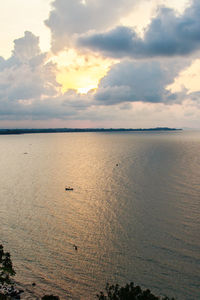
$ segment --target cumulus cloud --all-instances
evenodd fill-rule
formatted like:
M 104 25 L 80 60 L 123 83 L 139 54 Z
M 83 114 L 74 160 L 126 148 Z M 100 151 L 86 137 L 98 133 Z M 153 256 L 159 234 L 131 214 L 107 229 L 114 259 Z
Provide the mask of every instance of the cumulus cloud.
M 193 0 L 191 6 L 186 9 L 182 15 L 177 16 L 174 10 L 164 7 L 159 8 L 157 16 L 153 18 L 146 30 L 143 38 L 139 37 L 133 28 L 119 26 L 111 30 L 100 33 L 85 34 L 79 37 L 77 41 L 78 45 L 84 47 L 88 48 L 94 51 L 98 51 L 111 57 L 120 58 L 126 57 L 135 58 L 157 57 L 164 56 L 168 57 L 189 55 L 200 49 L 200 4 L 199 0 Z
M 190 60 L 185 59 L 163 59 L 123 60 L 119 63 L 112 66 L 110 70 L 107 74 L 100 82 L 98 89 L 85 95 L 78 94 L 73 90 L 61 94 L 61 88 L 56 79 L 57 66 L 50 61 L 47 53 L 42 53 L 39 47 L 39 38 L 30 32 L 25 32 L 24 37 L 14 40 L 14 48 L 11 57 L 6 60 L 0 56 L 0 120 L 51 120 L 55 119 L 64 120 L 90 120 L 93 122 L 111 122 L 112 120 L 121 126 L 132 126 L 132 119 L 138 120 L 138 127 L 143 117 L 148 118 L 151 111 L 154 116 L 162 115 L 160 111 L 171 111 L 165 104 L 170 104 L 171 108 L 180 103 L 180 95 L 171 93 L 166 87 L 173 82 L 178 73 L 187 65 Z M 109 45 L 109 53 L 116 57 L 120 57 L 133 56 L 126 53 L 132 53 L 132 42 L 130 42 L 134 34 L 134 38 L 138 43 L 138 57 L 141 51 L 142 44 L 146 41 L 151 29 L 153 34 L 153 25 L 154 20 L 147 31 L 143 40 L 137 36 L 133 30 L 127 27 L 120 27 L 109 32 L 110 36 L 106 44 Z M 94 25 L 96 30 L 102 29 L 117 20 L 119 17 L 117 10 L 113 14 L 112 21 L 106 21 L 103 25 L 94 20 L 90 20 L 90 25 L 85 24 L 86 28 L 82 28 L 81 23 L 72 25 L 67 30 L 63 29 L 55 34 L 56 39 L 61 37 L 62 31 L 69 37 L 70 33 L 79 35 L 88 30 Z M 57 4 L 69 5 L 73 6 L 72 2 L 56 0 L 54 3 L 55 8 L 50 15 L 49 23 L 53 13 L 58 13 Z M 98 11 L 101 1 L 85 1 L 89 8 L 93 8 L 95 12 Z M 191 103 L 197 101 L 199 94 L 198 93 L 191 95 Z M 186 11 L 182 17 L 175 17 L 171 9 L 169 12 L 175 20 L 186 17 Z M 120 10 L 123 2 L 130 3 L 126 1 L 115 1 L 116 5 Z M 195 112 L 195 107 L 190 104 L 191 112 Z M 158 36 L 160 36 L 162 31 L 158 25 Z M 153 117 L 149 118 L 149 126 L 152 121 Z M 77 5 L 85 6 L 74 0 Z M 61 17 L 65 15 L 60 9 Z M 122 54 L 116 54 L 117 49 Z M 188 11 L 192 11 L 193 5 Z M 161 109 L 157 112 L 156 107 Z M 167 12 L 165 18 L 169 17 Z M 59 29 L 56 24 L 54 28 Z M 186 99 L 184 94 L 182 100 Z M 109 1 L 108 8 L 111 5 Z M 195 9 L 192 14 L 195 15 Z M 118 123 L 121 119 L 122 123 Z M 95 10 L 95 3 L 97 7 Z
M 1 58 L 0 63 L 0 91 L 1 89 L 0 101 L 9 101 L 32 100 L 36 98 L 40 98 L 46 95 L 53 96 L 57 91 L 58 85 L 55 78 L 55 72 L 56 70 L 55 65 L 50 62 L 48 64 L 46 54 L 41 52 L 38 45 L 39 39 L 30 32 L 25 32 L 25 36 L 14 41 L 14 49 L 11 57 L 7 61 Z
M 29 109 L 35 101 L 40 100 L 46 97 L 55 97 L 59 86 L 56 80 L 56 68 L 54 64 L 48 61 L 46 53 L 41 53 L 39 46 L 39 39 L 30 32 L 25 32 L 24 37 L 14 40 L 14 49 L 10 58 L 6 60 L 2 58 L 0 60 L 0 112 L 1 116 L 16 114 Z
M 153 61 L 134 61 L 126 60 L 113 66 L 106 76 L 101 81 L 99 87 L 95 96 L 96 100 L 107 105 L 125 102 L 134 102 L 138 101 L 156 103 L 165 103 L 167 104 L 179 101 L 179 95 L 171 93 L 166 87 L 173 82 L 174 78 L 178 73 L 180 69 L 180 64 L 178 63 L 166 61 L 165 62 Z
M 39 37 L 36 37 L 35 35 L 28 31 L 27 30 L 24 34 L 24 37 L 14 40 L 14 44 L 13 57 L 17 59 L 22 62 L 29 61 L 32 59 L 41 55 L 41 51 L 39 47 Z
M 84 120 L 88 118 L 90 120 L 107 118 L 114 113 L 113 109 L 108 108 L 108 105 L 117 104 L 115 112 L 117 114 L 122 110 L 126 110 L 132 106 L 126 104 L 137 101 L 159 103 L 157 102 L 170 103 L 177 100 L 175 96 L 166 90 L 166 86 L 171 83 L 181 67 L 183 67 L 182 63 L 150 61 L 124 61 L 113 66 L 106 76 L 102 79 L 96 92 L 92 91 L 85 95 L 81 95 L 72 90 L 62 94 L 59 85 L 56 80 L 56 65 L 48 60 L 47 54 L 41 52 L 38 45 L 39 39 L 30 32 L 25 32 L 25 36 L 14 41 L 14 49 L 11 57 L 6 60 L 0 57 L 0 120 L 10 120 L 31 119 L 35 120 L 64 119 L 75 119 Z
M 0 56 L 0 120 L 46 120 L 59 119 L 63 120 L 72 119 L 86 119 L 87 113 L 92 105 L 93 97 L 92 93 L 85 95 L 77 94 L 74 90 L 70 90 L 63 94 L 61 92 L 61 88 L 56 79 L 57 66 L 49 60 L 47 53 L 42 53 L 39 47 L 39 39 L 32 32 L 25 32 L 23 37 L 15 40 L 12 55 L 9 59 L 6 60 Z
M 83 1 L 79 0 L 55 0 L 52 4 L 52 10 L 49 17 L 44 23 L 50 28 L 52 36 L 52 47 L 54 51 L 58 51 L 72 43 L 74 35 L 79 35 L 86 32 L 93 30 L 97 31 L 104 30 L 116 25 L 119 21 L 122 16 L 130 11 L 130 9 L 134 6 L 135 0 L 100 0 L 87 0 Z

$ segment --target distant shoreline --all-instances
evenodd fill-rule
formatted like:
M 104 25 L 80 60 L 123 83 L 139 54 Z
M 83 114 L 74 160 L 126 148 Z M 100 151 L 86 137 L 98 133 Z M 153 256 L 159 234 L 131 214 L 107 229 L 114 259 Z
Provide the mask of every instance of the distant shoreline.
M 183 129 L 181 129 L 164 127 L 158 127 L 154 128 L 139 128 L 135 129 L 129 128 L 130 129 L 122 128 L 108 128 L 110 129 L 102 128 L 53 128 L 29 129 L 0 129 L 0 135 L 19 134 L 24 134 L 43 133 L 66 133 L 85 132 L 138 132 L 157 131 L 178 131 Z

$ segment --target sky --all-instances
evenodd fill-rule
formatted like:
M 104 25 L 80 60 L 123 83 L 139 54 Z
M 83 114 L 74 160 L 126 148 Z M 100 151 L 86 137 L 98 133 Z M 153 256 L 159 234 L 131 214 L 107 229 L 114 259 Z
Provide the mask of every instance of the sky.
M 86 128 L 102 127 L 109 128 L 140 128 L 157 127 L 200 128 L 200 0 L 194 0 L 44 0 L 9 0 L 0 2 L 0 39 L 0 128 L 38 128 L 61 127 Z

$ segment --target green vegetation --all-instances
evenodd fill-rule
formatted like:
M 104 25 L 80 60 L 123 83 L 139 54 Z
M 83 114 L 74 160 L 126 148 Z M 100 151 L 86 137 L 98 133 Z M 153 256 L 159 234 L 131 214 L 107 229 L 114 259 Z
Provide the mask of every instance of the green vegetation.
M 118 284 L 114 285 L 110 285 L 107 283 L 106 288 L 106 292 L 105 296 L 104 293 L 100 291 L 100 296 L 98 293 L 97 298 L 100 300 L 176 300 L 173 298 L 167 298 L 169 297 L 160 298 L 152 294 L 150 290 L 149 289 L 145 290 L 142 290 L 140 286 L 134 286 L 133 282 L 129 283 L 131 284 L 127 284 L 123 287 L 120 287 Z
M 1 244 L 0 247 L 0 284 L 10 284 L 11 282 L 11 276 L 13 276 L 15 275 L 15 271 L 14 271 L 11 259 L 10 254 L 9 252 L 4 252 L 3 246 Z

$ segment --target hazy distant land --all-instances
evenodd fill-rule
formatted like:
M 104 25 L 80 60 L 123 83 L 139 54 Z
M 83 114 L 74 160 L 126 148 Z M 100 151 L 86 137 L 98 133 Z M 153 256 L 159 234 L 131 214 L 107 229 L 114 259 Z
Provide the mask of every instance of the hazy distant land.
M 0 129 L 0 135 L 17 134 L 23 134 L 42 133 L 54 133 L 83 132 L 132 132 L 155 131 L 173 131 L 182 130 L 182 129 L 163 127 L 158 127 L 154 128 L 137 128 L 135 129 L 131 128 L 125 129 L 127 128 L 108 128 L 110 129 L 104 128 L 50 128 L 30 129 Z

